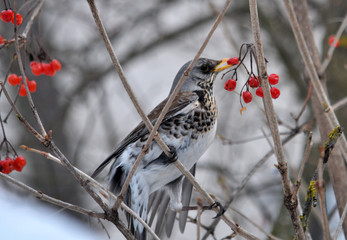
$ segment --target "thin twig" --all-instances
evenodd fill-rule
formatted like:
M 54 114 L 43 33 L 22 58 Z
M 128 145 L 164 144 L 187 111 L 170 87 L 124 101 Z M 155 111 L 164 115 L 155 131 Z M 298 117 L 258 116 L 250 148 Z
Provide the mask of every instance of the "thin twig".
M 44 1 L 45 0 L 40 0 L 37 4 L 37 6 L 34 11 L 30 17 L 24 30 L 20 36 L 21 37 L 25 39 L 26 39 L 27 36 L 32 26 L 34 21 L 38 15 L 41 11 Z
M 305 150 L 304 154 L 303 159 L 300 166 L 297 179 L 294 184 L 294 188 L 292 196 L 292 201 L 293 201 L 295 200 L 293 199 L 298 197 L 297 194 L 300 187 L 304 168 L 309 157 L 312 147 L 312 133 L 310 130 L 309 135 L 307 141 Z
M 298 122 L 304 112 L 304 110 L 305 110 L 311 95 L 312 89 L 312 81 L 311 83 L 310 81 L 309 86 L 305 100 L 302 108 L 300 112 L 297 117 L 295 117 L 293 118 L 297 121 L 295 122 Z
M 346 203 L 342 214 L 337 228 L 335 233 L 334 236 L 333 240 L 337 240 L 339 235 L 340 230 L 341 231 L 343 223 L 345 219 L 347 212 L 347 203 Z
M 85 180 L 89 182 L 100 191 L 102 191 L 101 195 L 105 197 L 107 194 L 108 196 L 110 201 L 112 200 L 116 200 L 117 198 L 113 193 L 108 190 L 101 184 L 93 178 L 92 178 L 88 175 L 79 169 L 74 167 L 75 171 L 79 173 L 84 179 Z M 148 231 L 155 239 L 159 239 L 158 237 L 144 221 L 131 209 L 125 204 L 122 201 L 121 208 L 123 209 L 138 220 Z M 48 159 L 52 160 L 57 163 L 61 165 L 63 165 L 62 161 L 58 158 L 49 153 L 22 145 L 20 147 L 27 151 L 33 152 L 41 155 Z
M 332 58 L 334 52 L 336 48 L 335 45 L 341 36 L 343 32 L 347 26 L 347 15 L 346 15 L 337 32 L 335 36 L 335 38 L 333 42 L 330 46 L 326 56 L 319 70 L 319 74 L 322 75 L 326 70 Z
M 320 206 L 323 222 L 323 230 L 324 240 L 330 240 L 330 236 L 329 225 L 326 210 L 325 191 L 325 185 L 323 181 L 323 159 L 321 158 L 319 159 L 318 168 L 318 184 L 316 184 L 320 200 Z
M 202 207 L 202 200 L 203 199 L 199 198 L 197 200 L 197 207 L 198 205 L 197 214 L 196 220 L 197 232 L 197 240 L 200 240 L 200 236 L 201 220 L 201 215 L 203 210 Z
M 336 111 L 345 106 L 346 104 L 347 106 L 347 97 L 344 97 L 344 98 L 340 100 L 334 104 L 332 106 L 333 110 Z
M 17 29 L 15 24 L 15 50 L 16 52 L 19 69 L 22 77 L 22 84 L 24 84 L 27 94 L 27 98 L 29 102 L 30 107 L 34 115 L 36 121 L 39 126 L 40 131 L 42 136 L 46 138 L 47 134 L 45 130 L 43 125 L 36 108 L 31 96 L 26 79 L 26 75 L 25 73 L 21 55 L 18 38 Z
M 249 172 L 244 178 L 239 185 L 232 193 L 229 198 L 229 199 L 224 206 L 225 209 L 229 208 L 231 204 L 236 198 L 239 194 L 244 188 L 251 178 L 262 165 L 272 156 L 274 152 L 273 147 L 270 151 L 265 154 Z M 213 233 L 216 227 L 220 220 L 219 218 L 215 219 L 206 232 L 202 239 L 203 240 L 207 239 L 208 235 Z M 295 131 L 289 136 L 283 140 L 283 145 L 287 144 L 291 140 L 304 128 L 306 124 L 303 124 L 299 129 Z
M 265 231 L 262 226 L 259 225 L 251 219 L 249 218 L 238 210 L 232 207 L 229 207 L 229 209 L 233 211 L 242 217 L 250 223 L 260 231 L 266 235 L 268 239 L 273 240 L 281 240 L 281 238 L 279 238 Z
M 300 215 L 297 206 L 297 201 L 292 203 L 291 198 L 292 195 L 291 182 L 289 178 L 287 163 L 284 159 L 283 147 L 281 141 L 277 123 L 277 117 L 276 117 L 270 93 L 269 85 L 268 85 L 265 59 L 263 51 L 262 42 L 260 34 L 259 19 L 258 17 L 257 4 L 256 0 L 249 0 L 250 12 L 251 18 L 252 30 L 254 37 L 255 46 L 256 50 L 256 58 L 259 71 L 259 76 L 261 80 L 261 85 L 263 89 L 264 95 L 263 103 L 269 125 L 273 138 L 278 165 L 278 169 L 281 175 L 282 179 L 283 188 L 284 196 L 284 203 L 286 207 L 290 213 L 295 233 L 297 239 L 305 239 L 305 235 L 302 227 L 300 219 Z
M 12 183 L 16 185 L 22 189 L 29 192 L 35 196 L 39 199 L 61 207 L 76 212 L 89 216 L 105 219 L 105 215 L 104 213 L 100 213 L 83 208 L 60 200 L 49 196 L 43 193 L 42 192 L 32 188 L 25 184 L 13 178 L 6 174 L 4 174 L 0 172 L 0 177 L 4 178 L 7 181 Z
M 17 117 L 32 134 L 41 142 L 45 142 L 45 138 L 30 125 L 24 118 L 15 105 L 5 87 L 4 83 L 0 80 L 0 85 L 2 90 L 5 95 L 6 98 L 12 109 L 16 112 L 17 116 Z
M 298 46 L 301 56 L 303 60 L 316 93 L 317 97 L 322 108 L 327 115 L 327 119 L 329 124 L 331 128 L 333 128 L 340 125 L 334 111 L 333 111 L 328 98 L 320 81 L 315 67 L 309 51 L 307 45 L 296 16 L 292 0 L 284 0 L 285 9 L 289 17 L 290 23 Z M 344 154 L 347 154 L 347 144 L 346 139 L 344 135 L 342 135 L 341 142 L 341 147 Z

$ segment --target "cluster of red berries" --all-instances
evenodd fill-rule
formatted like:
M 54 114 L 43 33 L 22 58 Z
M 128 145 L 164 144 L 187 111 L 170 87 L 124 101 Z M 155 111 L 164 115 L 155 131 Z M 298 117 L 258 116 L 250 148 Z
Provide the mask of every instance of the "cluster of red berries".
M 252 88 L 256 88 L 256 95 L 263 98 L 264 96 L 263 90 L 260 86 L 260 81 L 258 77 L 256 76 L 251 76 L 245 85 L 247 86 L 247 90 L 242 92 L 242 97 L 245 103 L 249 103 L 252 101 L 253 97 L 252 93 L 250 92 L 248 87 Z M 270 92 L 273 99 L 277 99 L 280 95 L 280 90 L 277 88 L 272 86 L 278 84 L 279 80 L 279 76 L 276 74 L 271 74 L 268 79 L 271 86 Z M 237 83 L 237 79 L 235 79 L 231 78 L 226 81 L 224 86 L 225 90 L 230 91 L 234 91 L 236 87 Z M 238 64 L 238 59 L 236 58 L 230 58 L 229 60 L 234 63 Z M 229 64 L 229 61 L 228 62 L 229 66 L 234 64 Z
M 61 67 L 62 67 L 60 62 L 56 59 L 54 59 L 49 63 L 40 62 L 32 61 L 30 64 L 30 65 L 32 72 L 35 76 L 39 76 L 39 75 L 43 74 L 47 76 L 54 76 L 56 72 L 56 71 L 60 71 Z
M 19 13 L 15 14 L 13 10 L 12 9 L 9 9 L 1 11 L 0 18 L 2 21 L 7 22 L 5 23 L 12 22 L 14 25 L 15 18 L 16 16 L 16 24 L 19 25 L 23 22 L 23 18 L 21 14 Z
M 258 77 L 254 76 L 251 77 L 250 77 L 247 83 L 249 87 L 253 88 L 257 88 L 256 93 L 256 95 L 263 98 L 265 96 L 264 95 L 262 87 L 258 87 L 261 85 Z M 233 91 L 236 87 L 236 80 L 232 79 L 229 79 L 225 84 L 224 88 L 228 91 Z M 242 92 L 242 96 L 245 103 L 249 103 L 252 101 L 253 97 L 252 93 L 249 90 Z M 279 81 L 279 76 L 276 74 L 271 74 L 269 77 L 269 84 L 272 85 L 276 85 Z M 277 99 L 280 95 L 280 91 L 279 89 L 275 87 L 271 87 L 270 92 L 273 99 Z
M 8 174 L 12 172 L 14 170 L 21 172 L 25 165 L 26 165 L 26 161 L 24 157 L 22 156 L 18 156 L 14 159 L 10 158 L 11 157 L 7 157 L 3 160 L 0 160 L 0 171 L 3 173 Z
M 16 85 L 21 84 L 20 86 L 19 95 L 23 97 L 27 95 L 27 92 L 24 83 L 20 83 L 22 82 L 22 76 L 18 76 L 15 74 L 10 74 L 8 77 L 8 83 L 12 86 L 18 86 Z M 26 79 L 29 91 L 32 93 L 36 91 L 37 87 L 37 84 L 35 80 L 31 80 L 30 82 L 26 76 Z

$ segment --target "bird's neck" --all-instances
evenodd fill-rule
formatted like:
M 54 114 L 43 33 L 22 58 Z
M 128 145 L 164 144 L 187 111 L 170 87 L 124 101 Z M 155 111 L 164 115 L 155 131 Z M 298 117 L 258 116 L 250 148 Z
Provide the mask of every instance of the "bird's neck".
M 199 98 L 198 100 L 203 108 L 211 110 L 217 110 L 217 107 L 215 98 L 213 93 L 213 89 L 212 88 L 210 89 L 206 89 L 194 91 L 198 96 Z

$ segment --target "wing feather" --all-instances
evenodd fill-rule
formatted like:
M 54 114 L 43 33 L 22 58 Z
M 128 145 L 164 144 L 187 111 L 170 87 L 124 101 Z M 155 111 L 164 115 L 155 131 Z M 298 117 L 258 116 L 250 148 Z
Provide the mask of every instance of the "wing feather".
M 135 142 L 149 133 L 148 129 L 144 126 L 146 125 L 142 121 L 119 145 L 117 149 L 99 165 L 97 169 L 92 173 L 91 177 L 95 178 L 113 159 L 117 159 L 123 152 L 128 145 Z M 173 117 L 181 113 L 184 109 L 190 105 L 194 105 L 198 99 L 198 95 L 193 92 L 182 92 L 178 93 L 169 109 L 162 122 L 164 122 Z M 168 100 L 168 98 L 165 99 L 151 111 L 148 117 L 152 124 L 154 125 L 160 114 L 163 108 Z

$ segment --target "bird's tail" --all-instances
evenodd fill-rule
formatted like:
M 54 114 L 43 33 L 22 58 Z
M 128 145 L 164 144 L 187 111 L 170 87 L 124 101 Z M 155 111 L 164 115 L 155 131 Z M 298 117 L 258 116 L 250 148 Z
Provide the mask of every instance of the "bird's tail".
M 125 204 L 129 207 L 139 216 L 146 222 L 147 214 L 148 200 L 149 196 L 148 195 L 148 191 L 146 191 L 146 186 L 141 185 L 141 181 L 135 179 L 135 175 L 132 179 L 124 197 Z M 109 181 L 110 190 L 116 194 L 120 194 L 119 193 L 121 189 L 124 184 L 125 180 L 128 175 L 128 171 L 126 171 L 122 166 L 118 166 L 113 170 L 111 171 L 110 182 Z M 136 240 L 146 240 L 146 231 L 141 223 L 128 213 L 126 213 L 127 220 L 128 222 L 128 226 L 133 235 L 134 235 Z

